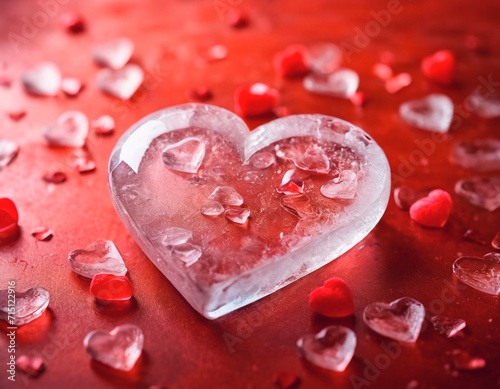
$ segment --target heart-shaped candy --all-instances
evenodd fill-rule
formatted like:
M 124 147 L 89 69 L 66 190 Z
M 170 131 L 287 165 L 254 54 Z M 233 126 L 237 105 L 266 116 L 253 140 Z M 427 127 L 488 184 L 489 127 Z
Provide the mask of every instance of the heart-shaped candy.
M 125 301 L 130 299 L 133 295 L 134 290 L 133 286 L 127 277 L 118 275 L 108 274 L 97 274 L 92 279 L 90 286 L 90 292 L 96 299 L 109 302 L 118 301 Z
M 18 234 L 19 230 L 18 223 L 19 217 L 18 213 L 17 208 L 13 201 L 7 198 L 0 198 L 0 242 L 5 240 L 9 240 Z
M 399 111 L 400 116 L 407 124 L 426 130 L 444 133 L 448 131 L 453 117 L 454 108 L 453 103 L 446 95 L 440 94 L 431 94 L 421 99 L 413 100 L 401 104 Z
M 283 77 L 299 77 L 309 73 L 308 56 L 308 52 L 306 47 L 302 45 L 291 45 L 279 52 L 274 56 L 273 63 L 275 69 L 278 74 Z
M 475 370 L 484 368 L 486 366 L 486 362 L 483 358 L 477 357 L 472 357 L 468 352 L 458 349 L 454 349 L 452 353 L 453 362 L 456 368 L 460 370 Z
M 49 145 L 53 146 L 72 147 L 80 147 L 84 146 L 88 134 L 89 126 L 89 122 L 85 114 L 78 111 L 67 111 L 60 116 L 55 123 L 53 123 L 45 127 L 43 131 L 43 135 Z
M 257 83 L 253 84 L 249 84 L 243 85 L 236 89 L 234 97 L 235 112 L 239 115 L 249 117 L 263 115 L 272 113 L 278 104 L 279 94 L 277 90 L 262 83 Z
M 312 291 L 309 297 L 309 304 L 312 310 L 315 312 L 328 317 L 344 317 L 354 314 L 354 303 L 350 290 L 344 281 L 338 278 L 332 278 L 325 281 L 324 285 Z
M 20 292 L 15 292 L 15 309 L 10 305 L 14 300 L 12 297 L 12 293 L 13 289 L 0 290 L 0 319 L 12 326 L 20 326 L 29 323 L 41 316 L 46 309 L 49 303 L 50 296 L 48 291 L 40 287 L 36 287 Z
M 28 376 L 32 377 L 36 377 L 42 373 L 45 368 L 45 364 L 43 360 L 39 357 L 32 357 L 25 355 L 21 355 L 17 357 L 15 363 L 16 369 L 21 371 Z
M 0 170 L 7 166 L 17 155 L 19 151 L 19 146 L 15 142 L 5 139 L 0 139 Z
M 127 100 L 134 95 L 134 94 L 142 84 L 144 77 L 144 72 L 138 65 L 132 64 L 128 64 L 122 68 L 115 70 L 106 68 L 99 71 L 97 75 L 97 84 L 98 88 L 112 96 L 125 100 Z
M 314 73 L 305 77 L 303 82 L 304 88 L 310 92 L 344 98 L 349 98 L 354 95 L 359 85 L 359 77 L 357 73 L 350 69 L 340 69 L 328 74 L 322 74 Z
M 92 57 L 97 64 L 113 69 L 121 69 L 128 62 L 132 55 L 134 48 L 134 44 L 129 38 L 118 38 L 118 39 L 95 46 L 92 50 Z
M 425 197 L 420 199 L 413 203 L 409 210 L 411 219 L 423 226 L 433 228 L 439 228 L 445 225 L 450 215 L 453 203 L 448 192 L 438 189 L 432 191 Z
M 131 324 L 127 324 L 116 327 L 110 333 L 103 331 L 92 331 L 84 338 L 84 345 L 91 358 L 99 362 L 118 370 L 129 371 L 132 369 L 142 352 L 144 340 L 143 334 L 140 328 Z
M 21 77 L 23 85 L 27 92 L 37 95 L 54 96 L 59 93 L 62 77 L 58 67 L 53 62 L 42 62 L 32 69 L 23 73 Z
M 422 71 L 426 77 L 435 82 L 443 84 L 450 84 L 454 81 L 456 66 L 454 53 L 448 50 L 440 50 L 432 55 L 424 58 L 421 65 Z
M 335 118 L 321 115 L 296 115 L 275 120 L 250 132 L 244 122 L 234 114 L 217 107 L 201 104 L 187 104 L 166 109 L 150 115 L 132 127 L 120 141 L 112 154 L 109 177 L 111 193 L 116 208 L 134 238 L 148 256 L 195 308 L 206 317 L 215 318 L 267 295 L 334 259 L 357 243 L 374 227 L 384 212 L 390 192 L 388 163 L 383 152 L 370 137 L 357 127 Z M 355 196 L 323 196 L 321 186 L 346 172 L 356 176 Z M 173 244 L 170 237 L 177 231 L 171 228 L 182 229 L 189 241 Z M 187 138 L 193 147 L 182 147 L 178 144 Z M 165 160 L 165 150 L 177 149 Z M 295 183 L 295 189 L 282 187 L 291 181 Z M 206 152 L 200 158 L 202 145 Z
M 455 192 L 461 197 L 468 201 L 473 205 L 487 210 L 492 212 L 500 207 L 500 178 L 496 177 L 470 177 L 458 181 L 455 186 Z
M 453 265 L 453 272 L 458 279 L 464 283 L 482 292 L 493 295 L 500 295 L 500 253 L 492 253 L 485 254 L 484 259 L 472 257 L 461 257 L 456 260 Z
M 366 307 L 363 313 L 363 320 L 372 330 L 382 335 L 399 341 L 411 343 L 416 342 L 420 332 L 425 315 L 425 307 L 418 301 L 408 297 L 403 297 L 388 304 L 379 302 L 372 303 Z
M 315 365 L 326 369 L 339 372 L 344 371 L 351 360 L 355 350 L 357 341 L 355 333 L 347 327 L 334 325 L 325 328 L 317 334 L 309 334 L 304 336 L 298 340 L 297 345 L 300 354 L 304 358 Z
M 95 275 L 100 274 L 125 275 L 127 273 L 127 269 L 120 254 L 112 241 L 107 240 L 99 240 L 92 243 L 84 249 L 78 249 L 69 253 L 68 260 L 70 266 L 74 272 L 88 278 L 93 278 Z

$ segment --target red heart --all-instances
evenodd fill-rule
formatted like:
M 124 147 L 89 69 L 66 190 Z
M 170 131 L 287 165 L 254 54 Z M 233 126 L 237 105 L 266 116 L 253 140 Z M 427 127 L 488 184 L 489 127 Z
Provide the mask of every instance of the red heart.
M 441 50 L 423 59 L 421 66 L 422 71 L 426 77 L 433 81 L 443 84 L 450 84 L 453 82 L 455 74 L 456 63 L 454 55 L 450 50 Z
M 278 91 L 262 83 L 257 83 L 253 84 L 248 84 L 240 86 L 235 92 L 234 98 L 235 102 L 235 110 L 238 115 L 243 116 L 257 116 L 272 113 L 278 102 Z
M 17 209 L 13 201 L 7 198 L 0 198 L 0 240 L 9 240 L 15 236 L 19 231 L 18 224 L 19 217 Z
M 317 313 L 329 317 L 343 317 L 351 315 L 354 313 L 354 303 L 350 290 L 344 281 L 338 278 L 333 278 L 326 280 L 323 286 L 313 290 L 309 297 L 309 304 L 312 310 Z
M 420 199 L 411 206 L 409 211 L 411 219 L 420 224 L 426 227 L 436 228 L 437 227 L 443 227 L 446 223 L 449 217 L 452 207 L 452 200 L 448 192 L 438 189 L 430 192 L 428 196 Z
M 309 72 L 307 47 L 300 45 L 291 45 L 279 52 L 274 56 L 273 63 L 275 69 L 278 74 L 283 77 L 298 77 L 303 76 Z
M 96 274 L 91 281 L 90 290 L 91 294 L 97 299 L 107 301 L 120 301 L 129 300 L 132 296 L 134 291 L 133 286 L 127 277 L 110 274 Z

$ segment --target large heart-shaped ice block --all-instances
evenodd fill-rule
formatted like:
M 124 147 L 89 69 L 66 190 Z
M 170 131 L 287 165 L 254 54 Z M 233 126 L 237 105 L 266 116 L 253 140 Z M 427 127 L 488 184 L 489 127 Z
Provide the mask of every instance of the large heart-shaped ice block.
M 390 192 L 390 170 L 384 152 L 364 131 L 340 119 L 322 115 L 294 115 L 275 120 L 251 131 L 238 116 L 221 108 L 202 104 L 187 104 L 169 108 L 153 113 L 132 126 L 121 138 L 112 154 L 109 169 L 109 184 L 115 207 L 134 238 L 150 259 L 198 312 L 208 318 L 216 318 L 265 296 L 324 265 L 344 253 L 365 237 L 381 218 L 387 205 Z

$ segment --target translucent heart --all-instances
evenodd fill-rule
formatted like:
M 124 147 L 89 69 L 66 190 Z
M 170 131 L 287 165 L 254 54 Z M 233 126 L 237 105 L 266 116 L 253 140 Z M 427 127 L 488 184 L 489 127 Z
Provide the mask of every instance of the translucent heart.
M 311 45 L 308 49 L 309 65 L 312 71 L 318 73 L 323 74 L 327 74 L 331 73 L 339 68 L 342 62 L 343 56 L 342 51 L 338 45 L 331 43 L 316 43 L 318 44 Z
M 267 295 L 338 257 L 357 243 L 374 227 L 384 212 L 390 192 L 390 176 L 388 163 L 382 151 L 370 137 L 358 128 L 344 121 L 323 115 L 299 115 L 280 118 L 251 131 L 239 117 L 221 108 L 202 104 L 189 104 L 165 109 L 146 117 L 127 132 L 113 152 L 110 164 L 109 181 L 114 204 L 127 227 L 141 248 L 200 314 L 210 318 L 218 317 Z M 182 173 L 166 167 L 162 157 L 164 148 L 188 138 L 198 138 L 205 146 L 205 157 L 196 173 Z M 358 178 L 355 200 L 329 199 L 319 192 L 322 185 L 333 178 L 338 169 L 355 171 Z M 173 227 L 192 231 L 192 237 L 181 245 L 167 246 L 161 242 Z M 302 181 L 304 194 L 290 195 L 278 191 L 286 172 L 295 170 L 286 180 Z M 300 163 L 314 172 L 299 169 L 293 161 L 316 160 L 317 155 L 321 157 L 321 169 Z M 260 154 L 259 161 L 275 161 L 265 169 L 257 169 L 250 161 L 255 154 Z M 317 174 L 326 170 L 329 166 L 329 174 Z
M 20 326 L 31 322 L 41 316 L 48 306 L 50 298 L 49 292 L 43 288 L 38 287 L 19 292 L 15 292 L 15 314 L 13 315 L 13 323 L 9 317 L 9 301 L 12 302 L 12 299 L 8 297 L 10 293 L 9 290 L 0 290 L 0 319 L 11 326 Z
M 455 192 L 460 196 L 471 203 L 473 205 L 487 210 L 492 212 L 500 207 L 500 178 L 496 177 L 472 177 L 464 179 L 458 181 L 455 186 Z
M 114 328 L 111 332 L 97 331 L 92 331 L 84 338 L 84 345 L 88 354 L 95 360 L 118 370 L 129 371 L 132 369 L 142 352 L 144 340 L 143 334 L 140 328 L 131 324 L 125 324 Z
M 407 297 L 403 297 L 388 304 L 379 302 L 372 303 L 366 307 L 363 313 L 363 320 L 372 330 L 382 335 L 399 341 L 411 343 L 416 342 L 420 332 L 425 315 L 425 307 L 418 301 Z
M 127 269 L 120 254 L 112 241 L 107 240 L 99 240 L 92 243 L 84 249 L 78 249 L 69 253 L 68 260 L 70 266 L 74 272 L 88 278 L 92 278 L 97 274 L 105 274 L 124 275 L 127 273 Z
M 328 198 L 351 199 L 355 196 L 357 184 L 357 176 L 355 172 L 350 170 L 347 170 L 340 172 L 339 177 L 334 178 L 333 180 L 326 183 L 321 187 L 321 194 Z
M 435 330 L 446 337 L 450 338 L 457 334 L 460 331 L 466 327 L 466 322 L 461 319 L 454 319 L 442 316 L 431 316 L 431 322 Z
M 97 135 L 109 135 L 114 131 L 115 127 L 115 123 L 114 119 L 110 116 L 108 115 L 104 115 L 99 117 L 99 118 L 92 122 L 92 126 L 94 130 Z
M 123 100 L 127 100 L 134 95 L 134 94 L 142 84 L 144 77 L 144 71 L 137 65 L 133 64 L 129 64 L 117 70 L 109 69 L 108 68 L 100 70 L 97 76 L 97 85 L 99 89 L 108 94 Z
M 21 77 L 23 85 L 27 92 L 37 95 L 50 96 L 54 96 L 59 93 L 62 77 L 59 68 L 53 62 L 42 62 L 32 69 L 23 73 Z
M 5 139 L 0 139 L 0 170 L 8 165 L 17 155 L 19 151 L 19 146 L 15 142 Z
M 43 135 L 49 145 L 53 146 L 74 147 L 80 147 L 84 146 L 88 134 L 89 122 L 86 116 L 82 113 L 78 111 L 67 111 L 58 118 L 56 122 L 45 127 L 43 131 Z
M 305 153 L 294 158 L 294 162 L 297 167 L 304 170 L 315 173 L 322 174 L 327 174 L 330 170 L 330 163 L 328 157 L 325 153 L 322 148 L 312 146 L 308 148 Z
M 114 69 L 121 69 L 128 62 L 132 55 L 134 48 L 134 44 L 129 38 L 120 38 L 95 46 L 92 50 L 92 57 L 98 64 Z
M 451 162 L 464 168 L 479 171 L 496 171 L 500 170 L 500 140 L 489 138 L 484 139 L 477 139 L 469 141 L 465 141 L 457 142 L 453 145 L 450 157 Z
M 490 97 L 492 96 L 485 97 L 480 94 L 476 93 L 468 96 L 468 101 L 469 105 L 476 114 L 481 117 L 488 119 L 500 116 L 500 99 L 496 97 Z
M 325 328 L 317 334 L 309 334 L 304 336 L 298 340 L 297 345 L 300 355 L 315 365 L 333 371 L 344 371 L 351 360 L 355 350 L 357 341 L 355 333 L 347 327 L 334 325 Z
M 168 146 L 163 150 L 162 157 L 166 166 L 174 170 L 189 173 L 196 173 L 203 161 L 205 154 L 205 144 L 197 138 L 187 138 Z
M 410 125 L 426 130 L 443 133 L 447 132 L 450 126 L 454 110 L 453 102 L 447 96 L 440 94 L 431 94 L 424 98 L 410 101 L 402 104 L 399 110 L 399 114 L 404 121 Z
M 319 74 L 313 73 L 305 77 L 303 81 L 304 87 L 307 90 L 314 93 L 323 94 L 344 98 L 350 98 L 357 90 L 359 83 L 359 76 L 355 71 L 348 69 L 341 69 L 329 74 Z
M 493 295 L 500 295 L 500 253 L 490 253 L 485 255 L 483 259 L 471 257 L 461 257 L 456 260 L 453 265 L 453 272 L 458 279 L 464 283 L 482 292 Z
M 164 233 L 163 244 L 166 246 L 173 246 L 185 243 L 192 238 L 192 231 L 181 228 L 172 227 L 167 229 Z

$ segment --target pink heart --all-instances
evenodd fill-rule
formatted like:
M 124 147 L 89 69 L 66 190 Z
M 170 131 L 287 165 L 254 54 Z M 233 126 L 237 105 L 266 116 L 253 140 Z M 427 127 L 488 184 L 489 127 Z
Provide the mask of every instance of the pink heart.
M 129 99 L 135 93 L 142 83 L 144 78 L 144 71 L 137 65 L 133 64 L 129 64 L 118 70 L 108 69 L 102 69 L 97 75 L 97 82 L 98 88 L 112 96 L 125 100 Z
M 42 62 L 32 69 L 23 73 L 21 77 L 23 85 L 27 92 L 37 95 L 55 96 L 59 92 L 62 79 L 58 66 L 51 62 Z
M 86 115 L 78 111 L 67 111 L 60 116 L 55 122 L 45 127 L 43 131 L 43 135 L 49 145 L 53 146 L 74 147 L 80 147 L 84 146 L 88 134 L 89 126 L 89 122 Z
M 306 359 L 313 364 L 326 369 L 334 371 L 344 371 L 351 360 L 354 353 L 357 341 L 355 333 L 347 327 L 334 325 L 327 327 L 316 334 L 309 334 L 304 336 L 298 340 L 297 345 L 300 354 Z
M 111 332 L 99 331 L 92 331 L 84 338 L 84 345 L 91 358 L 115 369 L 127 371 L 131 370 L 142 353 L 144 338 L 143 334 L 140 328 L 131 324 L 125 324 L 114 328 Z
M 148 256 L 195 308 L 206 317 L 215 318 L 267 295 L 333 260 L 359 242 L 376 224 L 384 212 L 390 192 L 388 163 L 382 151 L 374 141 L 360 129 L 339 119 L 321 115 L 295 115 L 275 120 L 250 132 L 244 122 L 232 113 L 217 107 L 200 104 L 187 104 L 162 110 L 150 115 L 134 125 L 120 141 L 111 157 L 109 180 L 114 205 L 134 238 Z M 325 197 L 321 192 L 322 186 L 338 177 L 347 169 L 356 175 L 356 183 L 350 179 L 348 189 L 341 185 L 344 196 Z M 165 237 L 173 227 L 188 231 L 189 239 L 178 244 L 164 244 Z M 165 164 L 164 152 L 185 139 L 197 139 L 196 143 L 178 153 L 173 153 Z M 282 189 L 282 184 L 297 180 L 296 195 Z M 199 165 L 199 147 L 202 143 L 205 147 L 205 153 Z
M 74 272 L 88 278 L 93 278 L 95 275 L 100 274 L 124 275 L 127 273 L 127 269 L 120 254 L 112 241 L 99 240 L 92 243 L 84 249 L 78 249 L 69 253 L 68 260 L 70 266 Z
M 422 304 L 418 301 L 407 297 L 403 297 L 388 304 L 379 302 L 372 303 L 366 307 L 363 313 L 363 320 L 372 330 L 382 335 L 399 341 L 411 343 L 416 342 L 420 332 L 425 315 L 425 310 Z
M 355 94 L 359 84 L 359 76 L 355 71 L 348 69 L 340 69 L 328 74 L 321 74 L 313 73 L 305 77 L 303 83 L 306 90 L 314 93 L 330 95 L 345 98 L 349 98 Z
M 120 38 L 95 46 L 92 50 L 92 57 L 94 61 L 103 66 L 113 69 L 121 69 L 131 58 L 134 48 L 134 44 L 129 38 Z
M 15 292 L 15 310 L 14 314 L 10 311 L 11 307 L 8 302 L 13 300 L 8 296 L 12 293 L 8 290 L 0 290 L 0 319 L 11 326 L 20 326 L 28 323 L 40 317 L 49 304 L 50 296 L 48 291 L 40 287 L 36 287 L 20 292 Z M 11 321 L 10 317 L 13 317 L 13 321 Z

